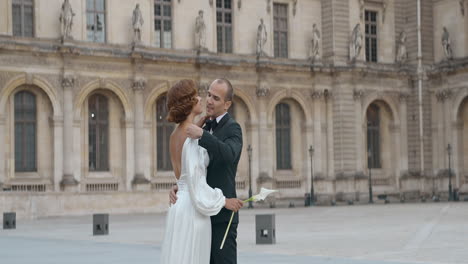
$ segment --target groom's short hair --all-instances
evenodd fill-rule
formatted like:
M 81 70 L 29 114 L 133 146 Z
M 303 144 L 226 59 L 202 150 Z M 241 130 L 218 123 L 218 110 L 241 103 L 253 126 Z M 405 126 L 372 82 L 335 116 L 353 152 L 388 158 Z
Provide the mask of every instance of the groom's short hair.
M 229 80 L 228 80 L 224 78 L 219 78 L 215 81 L 219 84 L 225 84 L 227 88 L 227 92 L 225 98 L 226 101 L 232 101 L 233 99 L 234 94 L 234 90 L 232 85 Z

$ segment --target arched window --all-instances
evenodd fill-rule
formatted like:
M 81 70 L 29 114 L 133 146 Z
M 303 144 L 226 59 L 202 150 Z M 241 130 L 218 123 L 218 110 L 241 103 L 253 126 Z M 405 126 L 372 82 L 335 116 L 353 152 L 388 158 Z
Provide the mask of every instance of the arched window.
M 109 171 L 109 109 L 108 100 L 106 96 L 99 94 L 94 94 L 89 99 L 89 137 L 89 171 Z
M 22 91 L 15 94 L 14 99 L 14 109 L 15 131 L 15 171 L 21 172 L 37 171 L 36 160 L 36 136 L 37 132 L 36 127 L 36 97 L 33 93 L 26 91 Z
M 276 114 L 276 147 L 277 165 L 277 169 L 282 170 L 291 169 L 291 138 L 290 105 L 283 103 L 281 103 L 276 106 L 275 110 Z
M 157 139 L 157 170 L 168 171 L 172 170 L 172 167 L 169 150 L 169 144 L 170 136 L 174 129 L 174 124 L 167 121 L 167 117 L 168 113 L 166 105 L 167 101 L 166 95 L 162 95 L 157 101 L 156 105 L 156 109 Z
M 381 168 L 380 155 L 380 111 L 379 107 L 375 104 L 371 104 L 367 111 L 367 138 L 368 160 L 368 168 Z

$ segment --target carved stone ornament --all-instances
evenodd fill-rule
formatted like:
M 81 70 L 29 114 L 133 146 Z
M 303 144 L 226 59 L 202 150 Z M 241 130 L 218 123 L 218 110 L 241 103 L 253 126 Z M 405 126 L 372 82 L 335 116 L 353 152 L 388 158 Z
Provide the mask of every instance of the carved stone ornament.
M 443 31 L 441 41 L 444 52 L 446 59 L 450 60 L 453 59 L 453 53 L 452 49 L 451 40 L 448 29 L 445 27 L 443 27 Z
M 71 39 L 72 37 L 71 35 L 73 23 L 73 18 L 76 14 L 73 12 L 71 4 L 70 5 L 69 0 L 65 0 L 62 5 L 59 19 L 61 27 L 61 32 L 62 40 L 67 39 Z
M 312 38 L 310 46 L 309 57 L 312 62 L 313 62 L 320 59 L 320 48 L 321 34 L 316 24 L 314 22 L 312 32 Z
M 206 44 L 206 27 L 203 16 L 203 10 L 199 10 L 199 14 L 196 19 L 195 22 L 195 50 L 200 51 L 207 51 Z
M 353 96 L 354 100 L 358 100 L 363 98 L 364 94 L 364 91 L 363 90 L 359 90 L 355 89 L 353 92 Z
M 139 7 L 139 4 L 136 4 L 136 6 L 134 10 L 133 9 L 132 21 L 132 25 L 134 33 L 133 38 L 133 42 L 134 44 L 138 44 L 141 43 L 141 39 L 142 39 L 141 33 L 144 22 L 143 16 Z
M 261 18 L 260 21 L 260 23 L 257 30 L 256 49 L 256 53 L 257 57 L 258 58 L 262 56 L 267 56 L 265 49 L 264 50 L 267 40 L 267 32 L 266 27 L 263 21 L 263 18 Z
M 350 59 L 351 61 L 355 61 L 359 57 L 361 50 L 363 39 L 362 33 L 361 32 L 360 23 L 358 23 L 354 28 L 350 37 L 349 46 L 349 53 Z
M 399 100 L 403 102 L 404 101 L 409 100 L 407 99 L 411 96 L 410 95 L 409 93 L 399 93 L 398 98 Z
M 63 77 L 62 82 L 62 86 L 64 89 L 69 88 L 73 88 L 75 84 L 75 78 L 71 76 L 65 76 L 67 77 Z
M 451 97 L 452 95 L 452 91 L 448 89 L 442 89 L 444 90 L 438 91 L 436 92 L 435 95 L 438 101 L 443 101 Z
M 205 97 L 207 94 L 209 88 L 209 84 L 204 82 L 200 82 L 198 90 L 198 92 L 201 97 Z
M 323 99 L 326 100 L 330 99 L 332 95 L 330 91 L 327 89 L 323 89 L 325 90 L 313 90 L 310 95 L 313 100 L 319 100 Z
M 267 83 L 263 82 L 261 82 L 258 86 L 257 84 L 256 95 L 259 97 L 265 97 L 269 95 L 270 89 L 270 88 Z
M 138 79 L 133 82 L 133 89 L 136 91 L 143 91 L 145 89 L 146 85 L 146 81 L 143 79 Z
M 396 62 L 400 64 L 401 64 L 405 63 L 408 57 L 407 51 L 406 48 L 406 44 L 407 36 L 405 30 L 402 30 L 400 34 L 398 39 L 396 57 Z
M 323 91 L 315 91 L 315 90 L 311 92 L 311 95 L 312 99 L 320 99 L 323 95 Z

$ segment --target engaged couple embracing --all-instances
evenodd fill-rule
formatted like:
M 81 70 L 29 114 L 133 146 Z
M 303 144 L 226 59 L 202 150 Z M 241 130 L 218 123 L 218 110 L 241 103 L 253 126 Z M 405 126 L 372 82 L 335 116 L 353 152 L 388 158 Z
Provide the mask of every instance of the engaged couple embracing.
M 169 193 L 171 205 L 168 212 L 165 234 L 162 249 L 161 264 L 180 264 L 237 263 L 237 242 L 238 210 L 243 206 L 243 202 L 236 198 L 235 177 L 243 143 L 241 127 L 227 112 L 232 103 L 234 92 L 232 85 L 227 79 L 215 79 L 209 88 L 206 100 L 206 116 L 194 123 L 195 117 L 203 112 L 200 98 L 197 93 L 198 89 L 192 80 L 181 80 L 170 89 L 167 95 L 168 121 L 179 124 L 170 137 L 170 155 L 177 183 Z M 220 249 L 226 230 L 231 219 L 232 212 L 236 212 L 226 236 L 224 246 Z

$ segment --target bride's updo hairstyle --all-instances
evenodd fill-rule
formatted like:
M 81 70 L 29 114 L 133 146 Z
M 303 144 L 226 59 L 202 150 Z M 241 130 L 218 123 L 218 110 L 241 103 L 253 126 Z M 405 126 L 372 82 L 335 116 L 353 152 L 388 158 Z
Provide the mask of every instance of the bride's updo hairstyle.
M 186 120 L 187 117 L 191 112 L 194 106 L 198 103 L 197 97 L 197 92 L 195 83 L 192 80 L 184 79 L 178 82 L 168 91 L 167 96 L 167 105 L 168 113 L 167 120 L 178 124 Z

